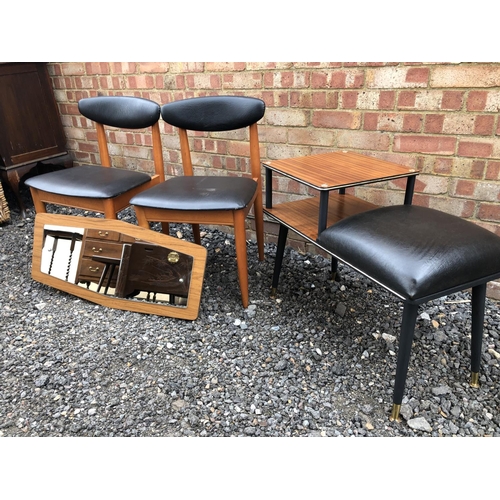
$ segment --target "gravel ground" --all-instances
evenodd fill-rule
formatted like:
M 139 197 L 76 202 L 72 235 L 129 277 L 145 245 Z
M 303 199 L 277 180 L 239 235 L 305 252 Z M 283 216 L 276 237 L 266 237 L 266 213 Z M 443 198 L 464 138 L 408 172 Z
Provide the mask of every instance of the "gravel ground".
M 240 301 L 232 235 L 209 229 L 202 242 L 209 252 L 199 318 L 193 322 L 104 308 L 33 281 L 30 276 L 34 218 L 32 203 L 26 220 L 12 207 L 12 222 L 0 226 L 0 436 L 291 436 L 500 436 L 499 392 L 500 318 L 497 302 L 487 300 L 480 389 L 469 388 L 470 324 L 470 295 L 462 292 L 425 304 L 420 310 L 400 422 L 389 422 L 402 303 L 346 266 L 340 266 L 340 282 L 329 280 L 329 260 L 286 249 L 277 301 L 269 296 L 276 246 L 266 245 L 266 261 L 258 262 L 255 243 L 249 243 L 250 306 L 244 310 Z M 133 211 L 124 211 L 122 219 L 134 222 Z M 179 226 L 177 230 L 190 237 L 188 228 Z M 57 209 L 61 213 L 73 213 L 67 209 Z

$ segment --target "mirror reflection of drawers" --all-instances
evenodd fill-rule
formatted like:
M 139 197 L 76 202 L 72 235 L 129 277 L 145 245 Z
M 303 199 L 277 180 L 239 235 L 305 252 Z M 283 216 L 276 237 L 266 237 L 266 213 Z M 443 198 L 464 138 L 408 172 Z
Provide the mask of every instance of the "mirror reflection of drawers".
M 92 259 L 93 256 L 107 257 L 120 259 L 122 255 L 123 243 L 134 243 L 136 239 L 115 231 L 106 231 L 94 229 L 86 229 L 83 238 L 82 252 L 77 277 L 77 282 L 98 283 L 104 270 L 105 265 Z M 118 265 L 113 274 L 110 284 L 111 287 L 115 287 L 118 270 Z

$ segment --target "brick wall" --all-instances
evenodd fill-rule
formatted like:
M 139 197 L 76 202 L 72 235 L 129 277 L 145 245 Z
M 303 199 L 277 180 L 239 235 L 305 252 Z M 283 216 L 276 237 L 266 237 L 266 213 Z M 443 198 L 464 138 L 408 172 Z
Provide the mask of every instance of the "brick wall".
M 68 147 L 76 162 L 98 162 L 96 137 L 91 124 L 78 114 L 77 103 L 81 97 L 112 94 L 135 95 L 151 99 L 161 104 L 177 99 L 212 94 L 239 94 L 258 97 L 266 101 L 266 114 L 259 127 L 262 160 L 320 153 L 339 148 L 360 152 L 419 169 L 413 203 L 439 209 L 468 219 L 500 235 L 500 63 L 173 63 L 50 63 L 49 68 L 68 141 Z M 233 173 L 248 172 L 248 166 L 239 147 L 240 135 L 220 134 L 212 137 L 198 136 L 194 144 L 197 151 L 211 151 L 210 158 L 194 154 L 193 159 L 198 171 L 225 168 Z M 143 133 L 113 133 L 111 152 L 115 166 L 152 171 L 151 138 Z M 404 186 L 402 182 L 392 182 L 355 189 L 357 195 L 374 203 L 385 205 L 402 202 Z M 162 128 L 166 175 L 180 174 L 180 164 L 176 132 L 163 123 Z M 277 201 L 308 195 L 308 191 L 284 179 L 275 184 Z M 492 283 L 488 295 L 500 299 L 500 283 Z M 314 250 L 298 239 L 290 244 L 310 251 Z M 276 231 L 268 223 L 270 241 Z

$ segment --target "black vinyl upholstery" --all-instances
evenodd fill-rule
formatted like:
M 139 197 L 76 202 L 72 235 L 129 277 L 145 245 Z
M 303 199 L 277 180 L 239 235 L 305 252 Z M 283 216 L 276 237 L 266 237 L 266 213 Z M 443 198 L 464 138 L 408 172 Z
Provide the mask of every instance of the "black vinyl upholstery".
M 120 168 L 115 168 L 98 165 L 84 165 L 58 171 L 43 174 L 27 179 L 25 184 L 41 191 L 64 196 L 97 199 L 105 199 L 114 198 L 151 181 L 151 176 L 146 173 Z M 152 126 L 160 119 L 160 105 L 144 98 L 122 96 L 101 96 L 81 99 L 78 104 L 79 110 L 83 116 L 97 123 L 120 128 L 131 129 L 140 129 Z
M 243 128 L 257 122 L 265 115 L 265 103 L 259 99 L 240 96 L 211 96 L 209 97 L 200 97 L 176 101 L 163 105 L 161 109 L 161 117 L 168 123 L 176 127 L 188 130 L 201 131 L 225 131 Z
M 472 282 L 490 277 L 500 273 L 500 237 L 474 223 L 434 209 L 410 205 L 401 205 L 374 209 L 349 217 L 329 227 L 318 236 L 318 243 L 341 260 L 408 300 L 413 301 Z
M 80 197 L 102 199 L 113 198 L 150 181 L 151 177 L 147 173 L 115 168 L 90 165 L 84 165 L 35 176 L 25 181 L 26 185 L 40 190 L 62 195 Z
M 252 179 L 240 177 L 187 176 L 176 177 L 144 191 L 133 197 L 131 203 L 136 206 L 151 207 L 164 209 L 205 211 L 209 210 L 238 210 L 246 207 L 251 201 L 258 184 Z
M 138 129 L 150 127 L 159 120 L 160 114 L 160 106 L 156 103 L 147 99 L 137 97 L 121 96 L 99 96 L 101 97 L 83 98 L 78 103 L 78 109 L 82 115 L 91 120 L 109 126 L 128 129 Z

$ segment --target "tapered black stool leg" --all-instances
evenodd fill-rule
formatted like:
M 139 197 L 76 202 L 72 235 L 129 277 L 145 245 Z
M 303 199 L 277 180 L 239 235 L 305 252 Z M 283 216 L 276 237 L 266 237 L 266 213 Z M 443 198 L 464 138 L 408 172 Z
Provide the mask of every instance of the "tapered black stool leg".
M 334 281 L 339 281 L 338 274 L 338 260 L 334 257 L 332 255 L 331 260 L 331 280 Z
M 470 385 L 473 387 L 479 387 L 479 373 L 481 360 L 484 317 L 485 302 L 486 294 L 486 283 L 472 288 L 472 311 L 471 356 L 471 378 Z
M 283 258 L 288 232 L 288 227 L 284 225 L 280 224 L 275 262 L 272 284 L 271 295 L 273 298 L 276 296 L 279 279 Z
M 390 420 L 398 420 L 405 386 L 411 350 L 413 340 L 418 308 L 417 304 L 405 303 L 403 313 L 398 352 L 397 364 L 395 382 L 393 397 L 393 406 Z

